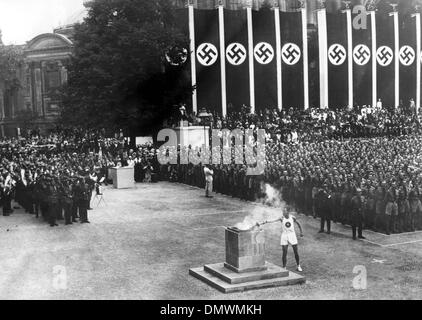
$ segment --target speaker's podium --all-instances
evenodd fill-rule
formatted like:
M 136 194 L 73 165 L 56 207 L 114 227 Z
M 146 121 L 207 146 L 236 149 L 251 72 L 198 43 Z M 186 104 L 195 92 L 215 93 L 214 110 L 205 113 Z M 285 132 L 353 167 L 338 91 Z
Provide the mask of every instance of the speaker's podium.
M 134 167 L 113 167 L 115 168 L 111 168 L 111 175 L 113 182 L 113 184 L 114 188 L 119 189 L 126 189 L 133 188 L 135 187 L 134 174 Z

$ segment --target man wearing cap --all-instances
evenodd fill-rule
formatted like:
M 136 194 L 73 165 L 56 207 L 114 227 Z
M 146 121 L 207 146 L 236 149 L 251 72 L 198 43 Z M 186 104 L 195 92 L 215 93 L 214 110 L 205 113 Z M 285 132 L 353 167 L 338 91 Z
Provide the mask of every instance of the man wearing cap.
M 316 196 L 316 213 L 320 218 L 321 219 L 320 224 L 320 228 L 319 233 L 323 233 L 324 231 L 325 223 L 326 221 L 327 229 L 327 234 L 330 234 L 331 230 L 331 195 L 325 189 L 329 187 L 325 184 L 324 183 L 323 188 L 320 188 Z
M 361 193 L 361 189 L 356 187 L 356 191 L 354 196 L 352 197 L 351 202 L 351 212 L 350 210 L 351 215 L 352 231 L 353 240 L 356 240 L 356 230 L 358 233 L 358 238 L 360 239 L 364 239 L 366 238 L 362 235 L 363 225 L 363 208 L 364 202 L 363 204 Z

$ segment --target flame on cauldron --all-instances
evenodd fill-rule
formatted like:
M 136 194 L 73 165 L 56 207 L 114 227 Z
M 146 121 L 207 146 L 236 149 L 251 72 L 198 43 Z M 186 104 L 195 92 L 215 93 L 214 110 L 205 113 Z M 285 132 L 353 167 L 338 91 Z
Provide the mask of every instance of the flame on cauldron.
M 265 184 L 264 188 L 265 196 L 260 202 L 265 205 L 273 207 L 280 208 L 281 211 L 266 210 L 261 207 L 256 207 L 252 212 L 252 213 L 245 217 L 243 221 L 235 225 L 234 227 L 242 231 L 246 231 L 251 230 L 256 226 L 256 223 L 265 221 L 266 220 L 275 220 L 281 217 L 284 210 L 285 210 L 286 206 L 285 202 L 282 199 L 281 193 L 277 190 L 268 184 Z

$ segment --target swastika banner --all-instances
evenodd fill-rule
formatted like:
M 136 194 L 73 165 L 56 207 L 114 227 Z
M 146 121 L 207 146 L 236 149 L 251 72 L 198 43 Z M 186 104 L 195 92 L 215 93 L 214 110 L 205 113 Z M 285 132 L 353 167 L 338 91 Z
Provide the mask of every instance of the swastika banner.
M 277 105 L 277 73 L 276 50 L 275 20 L 274 15 L 274 11 L 267 9 L 262 9 L 261 11 L 252 11 L 254 47 L 254 59 L 255 81 L 255 91 L 256 111 L 271 107 L 275 108 Z
M 410 15 L 399 16 L 400 22 L 400 52 L 399 56 L 400 64 L 400 99 L 403 105 L 407 107 L 409 104 L 410 99 L 416 100 L 416 65 L 417 61 L 416 52 L 416 19 L 411 17 Z
M 195 10 L 194 16 L 195 28 L 196 66 L 197 82 L 196 91 L 197 89 L 198 110 L 205 108 L 211 111 L 216 111 L 221 113 L 222 108 L 221 93 L 220 47 L 219 44 L 219 19 L 217 10 Z
M 346 14 L 339 13 L 337 14 L 333 14 L 327 13 L 327 36 L 328 58 L 328 104 L 332 109 L 345 107 L 348 103 L 348 59 L 347 24 Z
M 376 19 L 377 43 L 377 93 L 378 99 L 381 99 L 384 107 L 388 106 L 390 107 L 394 106 L 395 100 L 395 86 L 394 82 L 395 76 L 394 51 L 394 22 L 393 17 L 387 14 L 385 15 L 377 15 Z
M 280 12 L 281 49 L 282 67 L 282 92 L 283 108 L 286 109 L 292 108 L 297 109 L 303 109 L 304 104 L 303 71 L 303 53 L 302 28 L 302 18 L 300 12 Z
M 371 52 L 372 47 L 371 26 L 371 16 L 367 14 L 367 18 L 365 27 L 359 28 L 352 28 L 353 48 L 354 48 L 353 57 L 353 90 L 354 96 L 353 98 L 354 104 L 361 105 L 372 105 L 372 68 L 373 58 Z M 357 16 L 352 16 L 353 21 Z
M 239 109 L 243 104 L 247 106 L 250 104 L 249 75 L 248 50 L 248 39 L 247 16 L 246 10 L 224 10 L 225 37 L 226 69 L 226 78 L 227 106 L 229 111 Z

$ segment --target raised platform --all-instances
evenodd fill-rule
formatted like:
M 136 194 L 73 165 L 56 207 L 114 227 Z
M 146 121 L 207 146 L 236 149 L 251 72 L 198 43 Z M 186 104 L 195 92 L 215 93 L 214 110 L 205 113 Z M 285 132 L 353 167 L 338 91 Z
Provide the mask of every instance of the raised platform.
M 295 273 L 286 270 L 273 264 L 266 262 L 267 269 L 264 271 L 257 271 L 241 273 L 238 273 L 226 268 L 223 263 L 209 265 L 199 268 L 193 268 L 189 270 L 189 274 L 224 293 L 237 292 L 255 289 L 274 287 L 300 284 L 306 282 L 305 277 Z

